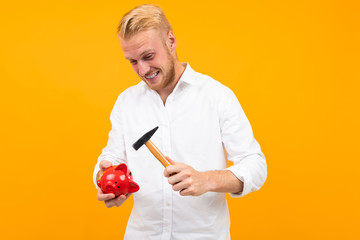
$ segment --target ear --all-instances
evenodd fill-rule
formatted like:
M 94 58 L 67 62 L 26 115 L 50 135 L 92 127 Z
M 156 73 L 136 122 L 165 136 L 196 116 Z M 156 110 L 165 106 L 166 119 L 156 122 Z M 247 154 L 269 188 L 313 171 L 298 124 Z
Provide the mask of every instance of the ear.
M 139 189 L 139 185 L 131 180 L 129 182 L 129 193 L 133 193 L 138 191 Z
M 175 51 L 177 42 L 176 39 L 176 38 L 173 32 L 171 31 L 173 30 L 170 30 L 167 35 L 167 37 L 166 41 L 169 48 L 171 52 Z
M 124 174 L 128 173 L 127 172 L 127 165 L 123 163 L 119 164 L 115 169 L 115 170 L 119 170 L 125 173 Z

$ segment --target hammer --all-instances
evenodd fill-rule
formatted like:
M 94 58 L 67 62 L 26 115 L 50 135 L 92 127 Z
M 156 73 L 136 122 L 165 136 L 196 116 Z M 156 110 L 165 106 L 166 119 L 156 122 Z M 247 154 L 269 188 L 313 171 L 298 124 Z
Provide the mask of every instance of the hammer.
M 150 139 L 156 131 L 157 131 L 158 127 L 155 127 L 155 128 L 146 133 L 138 140 L 132 145 L 133 147 L 136 151 L 144 144 L 145 144 L 152 154 L 161 162 L 164 167 L 171 165 L 171 164 L 160 151 L 153 143 Z

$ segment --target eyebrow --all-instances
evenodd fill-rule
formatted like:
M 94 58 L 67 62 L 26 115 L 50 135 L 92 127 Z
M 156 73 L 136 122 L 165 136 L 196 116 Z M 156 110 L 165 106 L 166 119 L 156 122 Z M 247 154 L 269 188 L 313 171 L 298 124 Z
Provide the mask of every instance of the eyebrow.
M 149 52 L 154 51 L 154 49 L 150 49 L 145 51 L 140 54 L 140 58 L 144 55 L 148 53 Z M 133 60 L 133 59 L 126 57 L 124 58 L 128 60 Z

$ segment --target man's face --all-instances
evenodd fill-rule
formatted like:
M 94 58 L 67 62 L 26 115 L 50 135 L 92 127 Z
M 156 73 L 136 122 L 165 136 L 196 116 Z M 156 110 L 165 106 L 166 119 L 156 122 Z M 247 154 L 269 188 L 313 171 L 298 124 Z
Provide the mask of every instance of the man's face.
M 158 91 L 163 89 L 170 85 L 174 82 L 175 69 L 174 66 L 174 59 L 170 52 L 170 51 L 166 44 L 166 37 L 161 35 L 162 33 L 157 30 L 148 30 L 136 34 L 127 40 L 120 38 L 121 45 L 125 56 L 130 62 L 134 70 L 139 76 L 152 89 Z

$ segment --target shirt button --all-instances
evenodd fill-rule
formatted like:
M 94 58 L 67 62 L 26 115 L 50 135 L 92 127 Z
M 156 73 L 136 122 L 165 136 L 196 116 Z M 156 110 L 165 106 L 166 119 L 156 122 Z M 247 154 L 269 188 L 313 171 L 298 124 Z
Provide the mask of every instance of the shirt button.
M 168 202 L 167 201 L 166 206 L 170 206 L 170 203 Z

